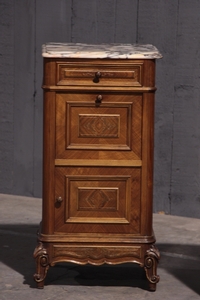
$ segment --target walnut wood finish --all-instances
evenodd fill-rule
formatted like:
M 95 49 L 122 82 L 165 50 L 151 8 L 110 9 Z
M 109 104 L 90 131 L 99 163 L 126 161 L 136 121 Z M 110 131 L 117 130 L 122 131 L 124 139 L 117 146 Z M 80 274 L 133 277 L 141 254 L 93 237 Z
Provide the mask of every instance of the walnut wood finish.
M 58 262 L 73 262 L 79 264 L 89 264 L 100 265 L 105 263 L 112 264 L 132 262 L 144 267 L 150 290 L 155 290 L 159 277 L 157 273 L 157 264 L 160 257 L 158 249 L 154 246 L 155 240 L 152 228 L 153 153 L 155 60 L 71 59 L 60 59 L 44 58 L 44 143 L 43 166 L 43 210 L 41 226 L 34 255 L 36 262 L 36 272 L 34 276 L 39 288 L 43 287 L 48 268 Z

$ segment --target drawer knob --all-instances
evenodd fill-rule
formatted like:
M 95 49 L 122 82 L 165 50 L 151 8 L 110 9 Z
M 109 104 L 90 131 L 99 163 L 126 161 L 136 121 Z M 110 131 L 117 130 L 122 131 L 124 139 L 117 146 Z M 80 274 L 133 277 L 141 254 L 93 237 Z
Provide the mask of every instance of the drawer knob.
M 96 101 L 95 101 L 98 106 L 101 102 L 103 98 L 102 95 L 98 95 L 96 98 Z
M 59 198 L 56 198 L 57 203 L 61 203 L 63 200 L 61 196 L 57 197 Z
M 94 83 L 98 83 L 99 82 L 99 78 L 102 76 L 101 71 L 100 73 L 99 71 L 95 73 L 95 76 L 93 80 Z

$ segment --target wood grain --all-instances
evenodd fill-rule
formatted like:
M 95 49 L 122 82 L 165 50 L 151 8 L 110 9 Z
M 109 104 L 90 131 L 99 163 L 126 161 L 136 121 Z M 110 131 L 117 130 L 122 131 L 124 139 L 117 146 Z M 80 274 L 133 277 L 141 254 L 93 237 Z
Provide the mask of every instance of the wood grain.
M 115 264 L 130 262 L 138 263 L 145 268 L 150 290 L 155 290 L 159 277 L 156 272 L 159 258 L 159 252 L 153 245 L 155 241 L 152 226 L 153 170 L 154 112 L 154 91 L 148 92 L 144 88 L 153 88 L 155 80 L 155 60 L 141 60 L 140 65 L 142 70 L 140 78 L 143 85 L 138 93 L 137 86 L 130 92 L 124 83 L 124 79 L 129 80 L 128 71 L 135 68 L 136 60 L 127 60 L 125 64 L 117 61 L 101 60 L 92 61 L 92 64 L 106 74 L 104 90 L 99 90 L 91 79 L 91 59 L 88 62 L 88 67 L 85 59 L 72 60 L 68 59 L 44 58 L 44 136 L 43 165 L 43 205 L 42 224 L 38 239 L 39 243 L 34 252 L 37 268 L 34 276 L 39 288 L 43 287 L 46 274 L 49 266 L 62 261 L 75 263 L 100 265 L 104 263 Z M 63 90 L 59 90 L 58 79 L 64 86 Z M 115 91 L 109 89 L 110 78 Z M 90 85 L 91 91 L 86 90 L 84 85 Z M 67 81 L 70 76 L 70 80 L 74 81 L 72 85 Z M 120 77 L 115 75 L 119 68 Z M 47 90 L 46 85 L 55 87 Z M 67 89 L 67 85 L 71 85 L 71 91 Z M 106 72 L 100 69 L 106 67 Z M 123 64 L 123 72 L 120 68 Z M 85 78 L 89 78 L 86 84 Z

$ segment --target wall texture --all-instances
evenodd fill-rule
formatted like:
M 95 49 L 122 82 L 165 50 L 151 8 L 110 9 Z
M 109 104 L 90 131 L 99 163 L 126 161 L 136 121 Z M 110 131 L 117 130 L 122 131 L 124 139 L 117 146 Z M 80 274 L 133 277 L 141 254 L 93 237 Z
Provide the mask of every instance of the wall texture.
M 151 43 L 158 47 L 164 59 L 157 61 L 157 83 L 155 129 L 154 211 L 191 217 L 200 217 L 200 66 L 200 0 L 194 0 L 100 0 L 0 0 L 0 192 L 5 193 L 41 197 L 42 193 L 42 110 L 42 68 L 41 45 L 46 42 L 50 42 L 125 43 Z

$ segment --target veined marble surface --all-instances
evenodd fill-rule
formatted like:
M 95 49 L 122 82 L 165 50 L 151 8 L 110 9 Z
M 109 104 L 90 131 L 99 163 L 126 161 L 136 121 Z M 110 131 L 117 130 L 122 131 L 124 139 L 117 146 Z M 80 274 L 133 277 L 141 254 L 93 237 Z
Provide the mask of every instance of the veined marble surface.
M 102 44 L 96 45 L 92 44 L 72 43 L 47 43 L 42 46 L 42 56 L 52 58 L 97 58 L 101 59 L 105 58 L 116 59 L 150 59 L 161 58 L 162 56 L 156 47 L 149 44 L 145 45 L 135 44 Z

